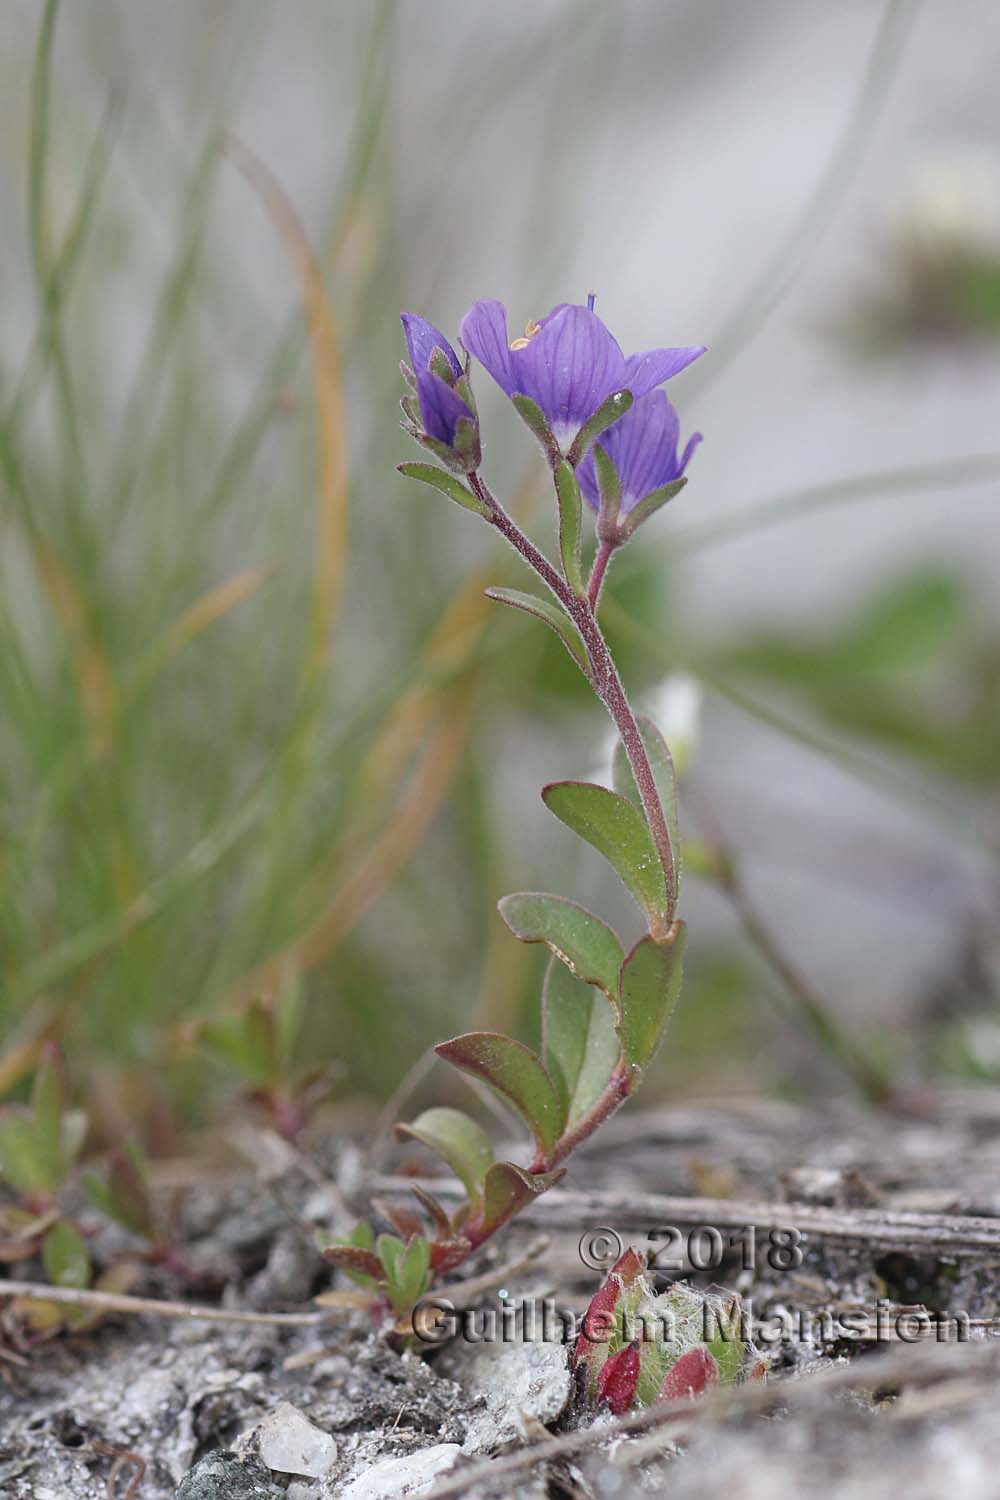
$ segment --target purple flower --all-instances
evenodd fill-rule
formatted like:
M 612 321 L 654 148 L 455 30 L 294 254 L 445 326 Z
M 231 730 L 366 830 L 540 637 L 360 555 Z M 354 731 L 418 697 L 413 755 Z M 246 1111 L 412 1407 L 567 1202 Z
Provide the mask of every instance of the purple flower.
M 694 450 L 703 438 L 700 433 L 693 434 L 678 458 L 679 419 L 676 411 L 664 391 L 655 390 L 636 400 L 630 410 L 601 435 L 599 442 L 617 470 L 621 489 L 620 513 L 626 515 L 644 499 L 683 476 Z M 583 495 L 596 512 L 600 507 L 600 495 L 594 457 L 591 450 L 579 465 L 577 476 Z
M 462 365 L 450 343 L 436 327 L 418 315 L 404 312 L 401 317 L 410 363 L 403 366 L 403 374 L 415 389 L 417 399 L 404 398 L 404 408 L 412 434 L 441 457 L 466 470 L 476 468 L 479 462 L 478 425 Z M 456 389 L 461 384 L 465 394 Z
M 509 342 L 505 307 L 497 300 L 477 300 L 461 323 L 460 338 L 466 349 L 475 356 L 508 396 L 525 395 L 540 408 L 562 452 L 567 452 L 578 434 L 609 397 L 620 390 L 629 390 L 636 401 L 691 363 L 705 351 L 702 346 L 654 349 L 626 358 L 616 340 L 593 310 L 591 298 L 588 306 L 560 304 L 538 323 L 529 323 L 525 337 Z

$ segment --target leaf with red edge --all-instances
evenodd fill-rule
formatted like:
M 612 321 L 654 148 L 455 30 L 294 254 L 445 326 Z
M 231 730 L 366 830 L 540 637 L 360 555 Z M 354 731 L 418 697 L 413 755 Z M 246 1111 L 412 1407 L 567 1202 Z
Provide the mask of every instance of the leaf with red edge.
M 479 1124 L 461 1111 L 448 1107 L 436 1107 L 425 1111 L 412 1123 L 395 1125 L 394 1130 L 397 1139 L 412 1139 L 421 1143 L 444 1160 L 463 1184 L 471 1202 L 478 1205 L 481 1200 L 483 1183 L 487 1170 L 494 1158 L 491 1143 Z
M 707 1348 L 696 1346 L 680 1357 L 666 1374 L 657 1399 L 663 1401 L 697 1396 L 717 1387 L 719 1383 L 719 1367 Z
M 451 1221 L 446 1211 L 437 1198 L 418 1185 L 412 1185 L 410 1191 L 428 1214 L 437 1229 L 446 1238 L 452 1227 Z
M 664 871 L 644 814 L 626 797 L 597 784 L 571 781 L 550 783 L 542 789 L 542 797 L 550 811 L 607 859 L 651 922 L 662 923 L 668 906 Z
M 583 1366 L 587 1374 L 587 1393 L 590 1400 L 595 1399 L 600 1373 L 608 1359 L 622 1349 L 625 1315 L 646 1287 L 644 1258 L 631 1246 L 619 1258 L 592 1299 L 584 1316 L 571 1361 L 574 1368 Z
M 332 1245 L 324 1248 L 322 1252 L 325 1259 L 340 1269 L 369 1277 L 376 1281 L 383 1278 L 384 1270 L 380 1259 L 373 1251 L 350 1245 Z
M 577 903 L 561 897 L 541 892 L 518 892 L 502 897 L 497 905 L 502 919 L 518 939 L 527 943 L 544 943 L 576 977 L 587 983 L 600 986 L 614 1006 L 617 998 L 618 975 L 624 956 L 621 942 L 612 929 L 594 914 Z
M 432 1242 L 430 1250 L 430 1266 L 436 1272 L 442 1273 L 453 1269 L 467 1258 L 472 1248 L 470 1241 L 461 1236 Z
M 630 1409 L 634 1400 L 640 1365 L 639 1345 L 633 1343 L 608 1358 L 598 1375 L 597 1388 L 597 1400 L 606 1404 L 614 1415 L 621 1415 Z
M 486 1082 L 517 1111 L 531 1130 L 540 1150 L 547 1155 L 554 1147 L 562 1126 L 562 1108 L 550 1075 L 539 1057 L 524 1044 L 497 1033 L 475 1031 L 436 1046 L 437 1054 L 457 1067 Z
M 497 1162 L 487 1172 L 481 1218 L 477 1227 L 483 1239 L 512 1217 L 531 1200 L 546 1191 L 563 1177 L 564 1169 L 542 1174 L 531 1174 L 515 1164 L 507 1162 Z
M 404 1240 L 423 1235 L 425 1226 L 419 1215 L 409 1207 L 391 1202 L 381 1198 L 372 1198 L 371 1203 L 372 1209 L 388 1222 Z

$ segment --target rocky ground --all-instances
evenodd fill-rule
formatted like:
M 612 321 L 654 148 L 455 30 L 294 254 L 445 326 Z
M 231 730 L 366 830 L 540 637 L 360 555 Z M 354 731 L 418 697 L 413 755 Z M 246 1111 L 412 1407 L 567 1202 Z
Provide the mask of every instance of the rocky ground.
M 366 1330 L 358 1313 L 311 1302 L 331 1281 L 313 1237 L 405 1183 L 371 1173 L 354 1148 L 345 1145 L 323 1166 L 262 1137 L 248 1145 L 256 1166 L 203 1177 L 189 1189 L 184 1219 L 194 1261 L 226 1266 L 228 1283 L 213 1316 L 114 1314 L 91 1334 L 60 1338 L 0 1360 L 0 1492 L 11 1500 L 317 1500 L 464 1495 L 624 1500 L 665 1490 L 680 1500 L 712 1492 L 741 1499 L 818 1493 L 858 1500 L 899 1490 L 908 1497 L 994 1496 L 1000 1464 L 1000 1430 L 995 1420 L 1000 1320 L 1000 1095 L 986 1093 L 929 1099 L 890 1116 L 751 1101 L 619 1116 L 567 1178 L 471 1269 L 472 1289 L 452 1291 L 461 1332 L 425 1356 L 392 1353 Z M 537 1310 L 582 1311 L 606 1261 L 620 1242 L 700 1261 L 715 1244 L 714 1229 L 725 1247 L 722 1262 L 699 1272 L 687 1261 L 671 1274 L 740 1291 L 769 1364 L 768 1380 L 622 1419 L 583 1419 L 574 1409 L 566 1346 Z M 534 1332 L 503 1308 L 535 1307 Z M 490 1312 L 511 1337 L 488 1340 Z M 802 1258 L 785 1255 L 791 1229 Z M 227 1313 L 261 1321 L 220 1322 Z

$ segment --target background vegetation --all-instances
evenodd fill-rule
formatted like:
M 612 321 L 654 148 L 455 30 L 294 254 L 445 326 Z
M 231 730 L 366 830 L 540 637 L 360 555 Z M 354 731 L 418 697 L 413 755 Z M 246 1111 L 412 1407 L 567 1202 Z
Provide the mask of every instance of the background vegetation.
M 474 296 L 503 296 L 516 321 L 589 291 L 625 346 L 706 341 L 712 352 L 672 388 L 685 425 L 706 432 L 686 492 L 612 576 L 606 620 L 628 684 L 655 713 L 670 673 L 687 672 L 703 698 L 685 777 L 689 834 L 741 860 L 738 890 L 688 884 L 691 955 L 682 1009 L 649 1090 L 847 1087 L 869 1061 L 899 1081 L 943 1073 L 995 1077 L 998 1069 L 996 866 L 1000 777 L 1000 640 L 993 573 L 999 479 L 1000 165 L 982 143 L 995 135 L 996 32 L 988 3 L 959 33 L 941 0 L 837 9 L 782 0 L 477 5 L 336 0 L 61 6 L 22 0 L 0 16 L 0 194 L 0 1092 L 23 1096 L 46 1038 L 59 1041 L 96 1144 L 133 1132 L 165 1151 L 249 1088 L 286 1102 L 319 1070 L 339 1100 L 385 1096 L 433 1040 L 474 1025 L 517 1029 L 542 972 L 494 915 L 498 895 L 572 873 L 584 901 L 604 879 L 537 802 L 541 780 L 600 767 L 608 731 L 545 632 L 492 613 L 482 589 L 517 573 L 488 535 L 398 478 L 398 309 L 409 306 L 451 331 Z M 525 435 L 480 378 L 490 474 L 540 539 L 550 536 L 541 468 Z M 819 1003 L 851 1039 L 847 1071 Z

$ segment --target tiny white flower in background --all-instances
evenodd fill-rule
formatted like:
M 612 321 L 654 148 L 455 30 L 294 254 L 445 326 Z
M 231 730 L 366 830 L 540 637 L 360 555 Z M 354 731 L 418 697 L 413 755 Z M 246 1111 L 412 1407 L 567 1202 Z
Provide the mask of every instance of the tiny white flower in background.
M 956 143 L 927 154 L 918 165 L 896 212 L 901 233 L 929 255 L 961 253 L 994 254 L 1000 252 L 1000 156 L 986 144 Z
M 670 750 L 677 775 L 682 776 L 694 759 L 699 742 L 704 690 L 698 679 L 682 670 L 670 674 L 655 688 L 643 706 L 643 710 L 659 728 Z M 608 787 L 612 785 L 612 759 L 619 735 L 612 728 L 602 743 L 599 761 L 583 778 Z
M 690 765 L 697 751 L 700 733 L 704 691 L 698 679 L 683 671 L 672 673 L 660 683 L 649 703 L 649 716 L 661 731 L 670 750 L 678 776 L 682 775 Z

